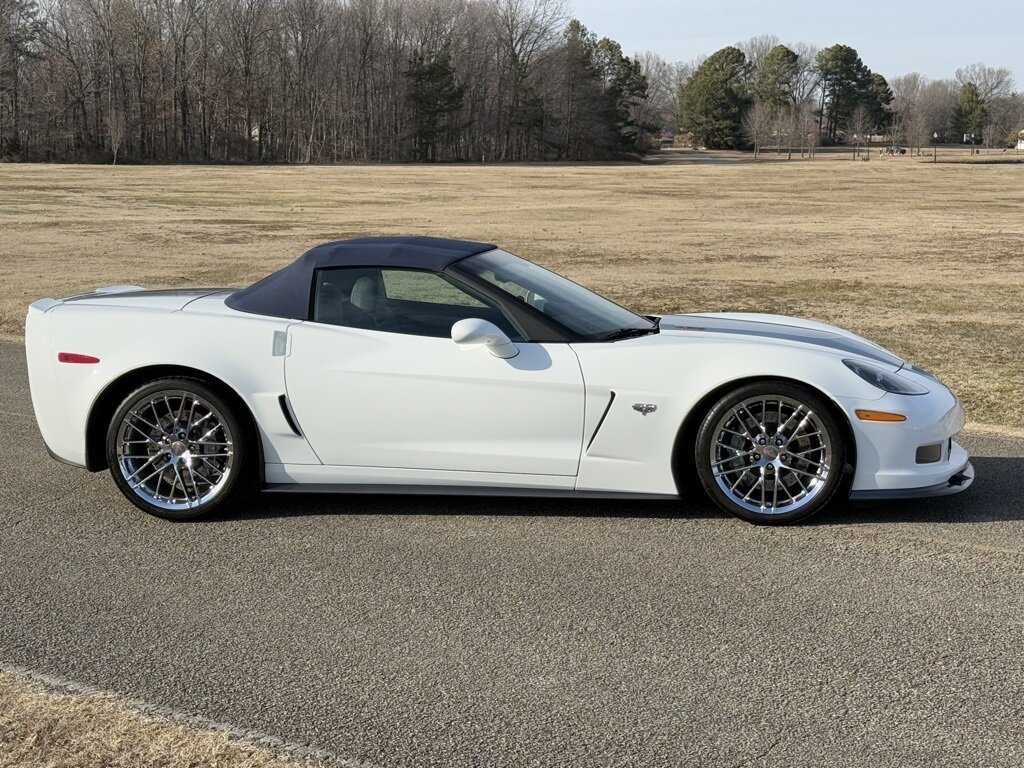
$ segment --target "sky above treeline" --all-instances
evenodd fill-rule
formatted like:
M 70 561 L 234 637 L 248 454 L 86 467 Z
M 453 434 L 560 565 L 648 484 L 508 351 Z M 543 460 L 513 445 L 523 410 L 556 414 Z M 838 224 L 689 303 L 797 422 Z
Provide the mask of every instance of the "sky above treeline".
M 917 0 L 862 0 L 856 3 L 795 0 L 789 2 L 727 3 L 687 0 L 574 0 L 570 12 L 599 36 L 609 36 L 621 44 L 625 52 L 654 51 L 669 61 L 687 61 L 759 34 L 774 34 L 784 42 L 806 42 L 823 48 L 838 42 L 855 47 L 867 66 L 889 78 L 915 70 L 931 78 L 952 78 L 957 68 L 980 60 L 992 67 L 1007 67 L 1014 73 L 1017 90 L 1024 88 L 1024 3 L 1019 0 L 944 2 Z

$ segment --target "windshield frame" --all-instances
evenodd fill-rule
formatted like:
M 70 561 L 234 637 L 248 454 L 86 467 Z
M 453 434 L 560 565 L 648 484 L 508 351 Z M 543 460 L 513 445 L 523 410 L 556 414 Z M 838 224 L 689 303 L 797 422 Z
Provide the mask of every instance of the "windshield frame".
M 619 340 L 613 338 L 618 332 L 630 329 L 638 331 L 623 338 L 636 338 L 642 335 L 659 333 L 659 324 L 656 318 L 640 314 L 558 273 L 502 249 L 497 248 L 461 259 L 448 267 L 445 271 L 501 302 L 506 309 L 523 319 L 523 323 L 531 341 L 551 341 L 597 343 L 609 343 Z M 606 328 L 592 333 L 583 333 L 548 315 L 487 279 L 466 268 L 472 262 L 498 255 L 510 258 L 536 269 L 553 277 L 555 282 L 562 281 L 566 284 L 595 298 L 595 305 L 608 305 L 636 319 L 636 324 L 628 326 L 610 325 Z

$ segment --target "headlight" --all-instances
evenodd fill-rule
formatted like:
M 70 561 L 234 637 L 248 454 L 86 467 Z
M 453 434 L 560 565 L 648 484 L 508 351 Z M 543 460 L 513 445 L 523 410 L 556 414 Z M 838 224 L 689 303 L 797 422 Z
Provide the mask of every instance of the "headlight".
M 918 366 L 908 363 L 904 367 L 909 370 L 913 371 L 915 373 L 930 379 L 939 383 L 939 379 L 932 373 Z
M 852 360 L 843 360 L 844 364 L 853 372 L 872 385 L 886 392 L 907 395 L 920 395 L 927 394 L 929 390 L 913 381 L 870 364 Z

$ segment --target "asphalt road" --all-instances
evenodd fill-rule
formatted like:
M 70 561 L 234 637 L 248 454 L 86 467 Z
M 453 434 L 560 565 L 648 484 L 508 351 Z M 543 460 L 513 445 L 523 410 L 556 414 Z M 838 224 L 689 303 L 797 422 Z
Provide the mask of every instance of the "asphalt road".
M 973 489 L 957 498 L 842 509 L 803 527 L 775 529 L 750 526 L 697 505 L 424 498 L 264 496 L 240 517 L 174 525 L 145 516 L 124 502 L 106 474 L 88 475 L 47 458 L 32 418 L 21 348 L 4 343 L 0 355 L 0 660 L 330 751 L 339 757 L 384 766 L 624 765 L 785 766 L 1018 766 L 1024 763 L 1024 441 L 969 437 L 978 477 Z

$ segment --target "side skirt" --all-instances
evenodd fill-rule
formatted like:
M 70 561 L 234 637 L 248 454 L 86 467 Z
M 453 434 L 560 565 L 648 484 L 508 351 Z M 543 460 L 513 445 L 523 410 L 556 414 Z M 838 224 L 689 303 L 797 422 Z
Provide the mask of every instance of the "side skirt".
M 649 494 L 626 492 L 501 487 L 388 484 L 341 484 L 285 483 L 267 485 L 263 490 L 274 493 L 317 493 L 461 496 L 599 499 L 666 501 L 680 501 L 680 495 L 664 494 Z

